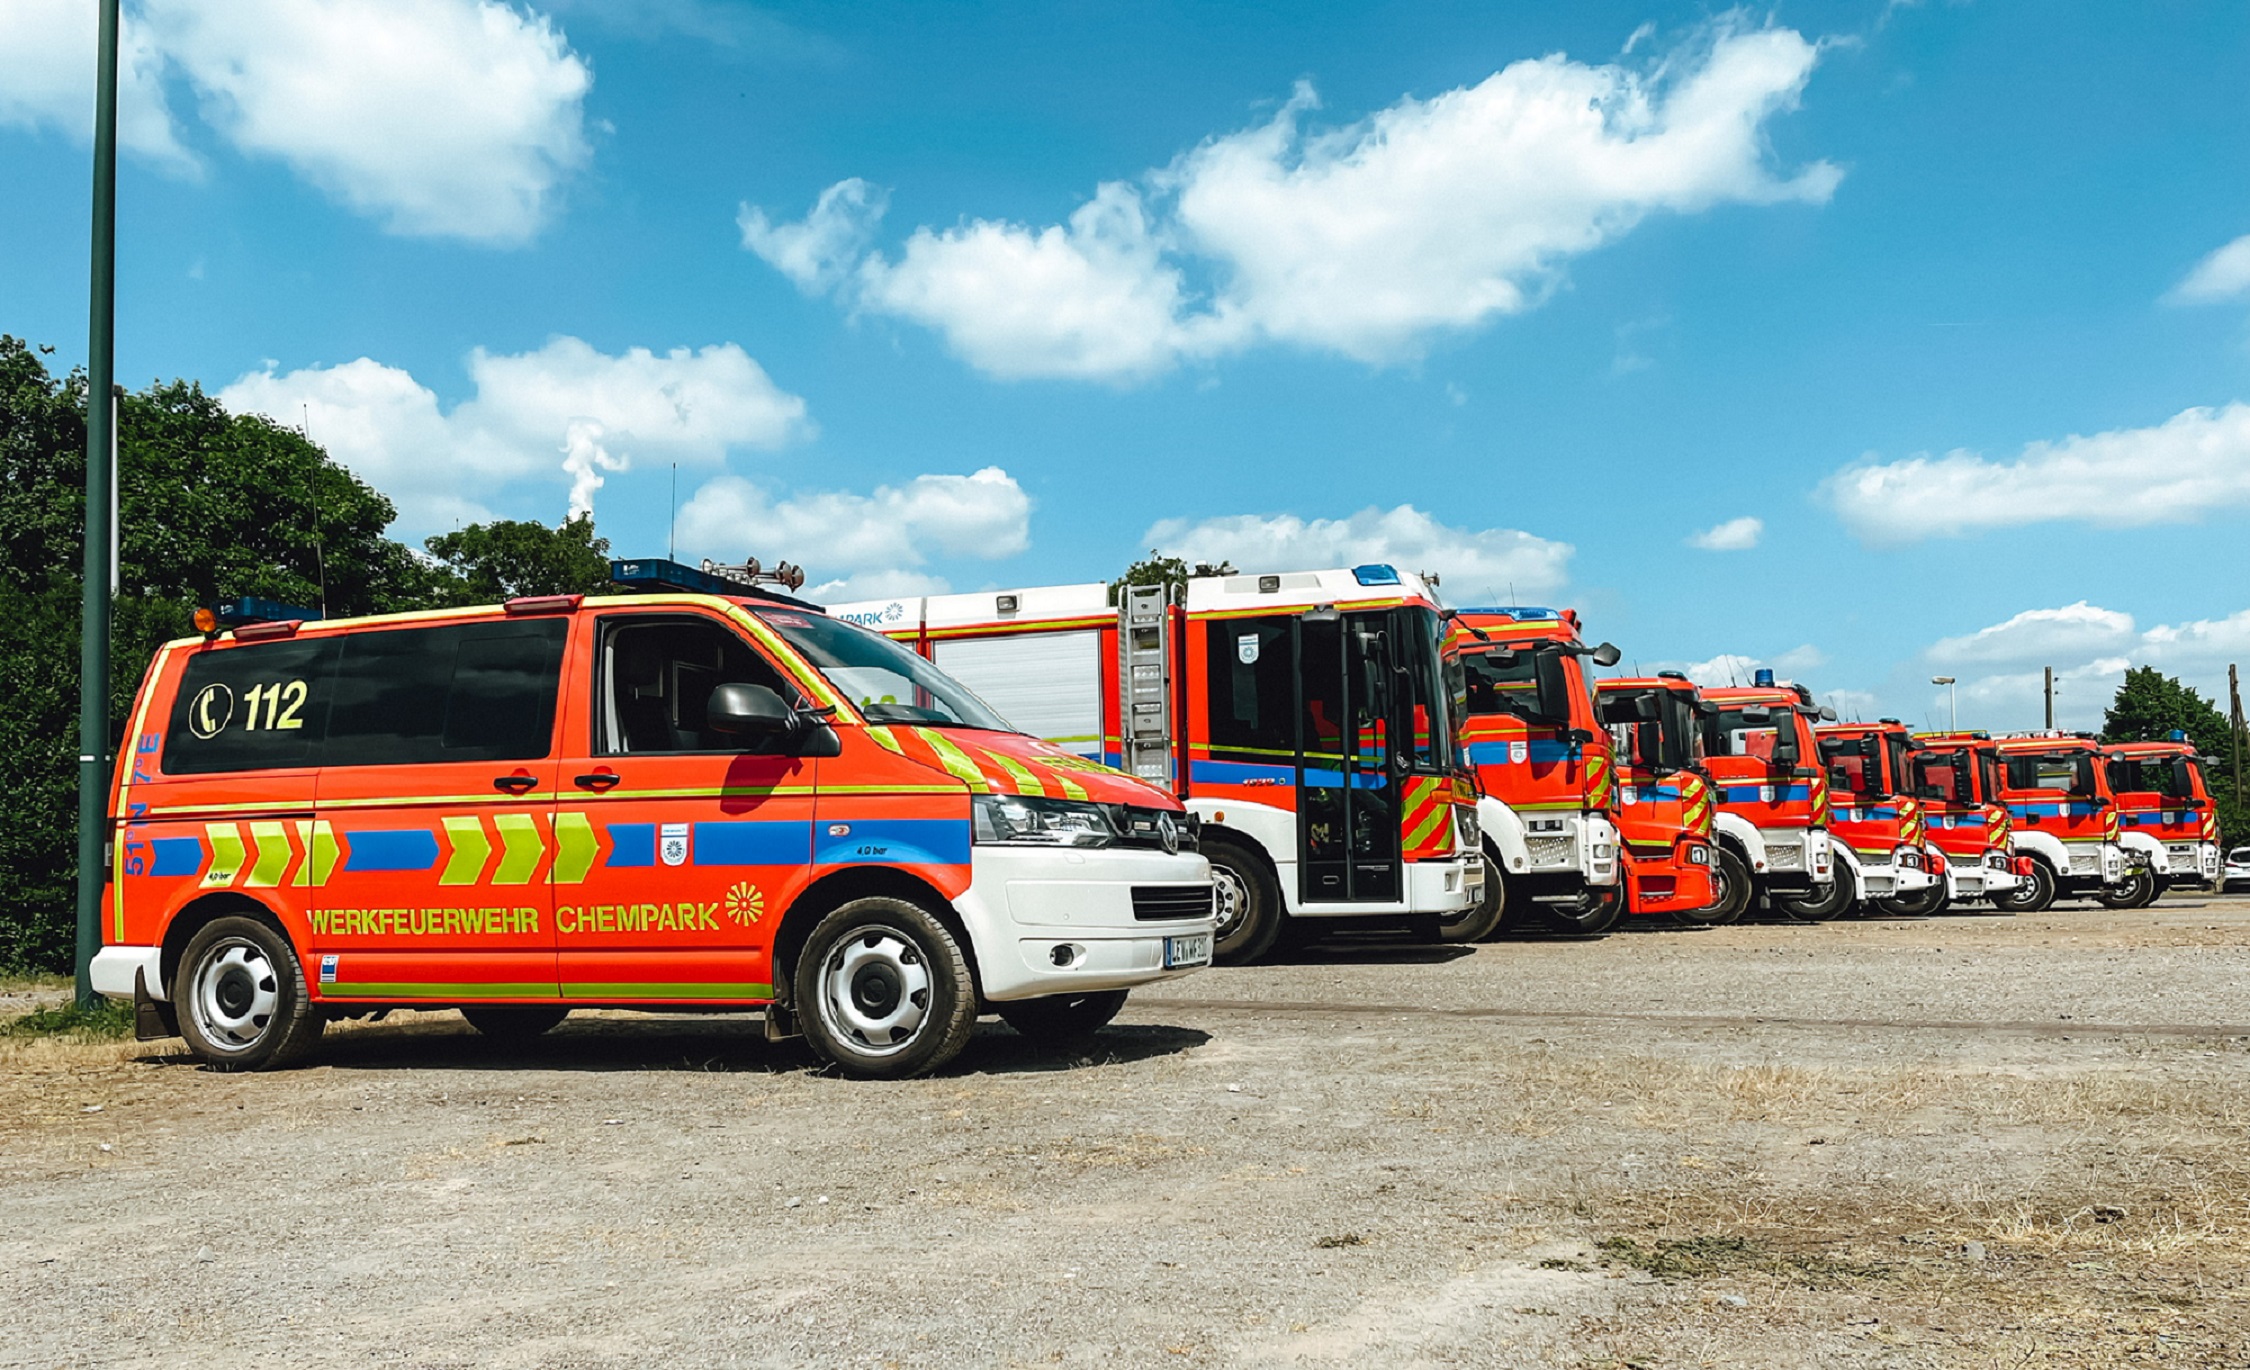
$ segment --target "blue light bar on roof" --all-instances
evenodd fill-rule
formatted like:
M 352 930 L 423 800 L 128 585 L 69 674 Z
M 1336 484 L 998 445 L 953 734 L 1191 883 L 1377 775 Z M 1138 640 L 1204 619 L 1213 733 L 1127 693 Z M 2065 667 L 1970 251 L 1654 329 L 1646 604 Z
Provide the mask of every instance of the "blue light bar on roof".
M 1553 608 L 1540 606 L 1483 606 L 1479 607 L 1464 607 L 1455 612 L 1462 614 L 1479 614 L 1510 617 L 1518 621 L 1547 620 L 1560 619 L 1559 611 Z
M 647 592 L 669 590 L 708 595 L 765 599 L 810 609 L 820 607 L 768 585 L 753 585 L 713 574 L 666 559 L 612 560 L 610 578 L 613 583 L 627 589 Z
M 1366 564 L 1352 568 L 1352 573 L 1360 586 L 1396 585 L 1402 584 L 1399 575 L 1395 568 L 1386 564 Z
M 1757 687 L 1774 687 L 1776 683 L 1775 672 L 1770 668 L 1761 667 L 1756 669 L 1753 676 L 1753 685 Z
M 325 616 L 320 610 L 289 605 L 255 596 L 242 596 L 218 602 L 213 610 L 222 626 L 235 627 L 253 623 L 295 620 L 304 621 L 319 621 Z

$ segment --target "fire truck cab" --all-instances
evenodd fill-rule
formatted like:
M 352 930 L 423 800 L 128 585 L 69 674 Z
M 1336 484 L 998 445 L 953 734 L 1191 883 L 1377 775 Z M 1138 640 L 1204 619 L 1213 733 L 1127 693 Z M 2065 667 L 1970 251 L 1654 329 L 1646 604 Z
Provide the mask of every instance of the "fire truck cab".
M 2095 896 L 2109 903 L 2138 897 L 2144 887 L 2133 872 L 2147 872 L 2145 848 L 2130 854 L 2120 841 L 2120 820 L 2099 743 L 2090 733 L 2038 731 L 1997 735 L 1995 741 L 2001 764 L 2001 797 L 2014 823 L 2016 851 L 2032 858 L 2039 868 L 2034 884 L 2050 884 L 2057 896 Z
M 1944 871 L 1951 902 L 1989 899 L 2006 912 L 2037 911 L 2053 901 L 2052 883 L 2038 889 L 2032 860 L 2014 853 L 2011 820 L 2006 805 L 2000 802 L 2001 773 L 1998 750 L 1986 732 L 1915 733 L 1907 761 L 1912 795 L 1921 802 L 1928 832 L 1925 848 Z
M 2141 853 L 2151 875 L 2139 904 L 2150 903 L 2172 884 L 2187 884 L 2216 889 L 2221 869 L 2218 815 L 2210 795 L 2203 760 L 2182 732 L 2176 731 L 2165 741 L 2113 744 L 2105 748 L 2106 779 L 2114 795 L 2120 820 L 2120 844 Z
M 1440 608 L 1420 578 L 1386 566 L 1193 578 L 1180 605 L 1165 586 L 1122 586 L 1112 605 L 1110 587 L 1096 583 L 839 605 L 833 612 L 910 644 L 1035 735 L 1169 791 L 1196 817 L 1218 892 L 1218 960 L 1243 964 L 1265 955 L 1288 927 L 1409 923 L 1429 934 L 1481 903 L 1484 876 L 1473 791 L 1456 752 L 1462 688 L 1459 663 L 1445 646 Z
M 147 1035 L 184 1034 L 193 1053 L 220 1070 L 280 1065 L 310 1049 L 326 1018 L 457 1007 L 482 1033 L 519 1039 L 548 1031 L 575 1008 L 764 1009 L 769 1038 L 801 1033 L 839 1071 L 869 1078 L 923 1074 L 959 1052 L 985 1010 L 1030 1035 L 1075 1035 L 1106 1023 L 1131 989 L 1208 963 L 1214 927 L 1212 882 L 1188 818 L 1171 794 L 1017 731 L 928 660 L 759 581 L 756 569 L 616 562 L 617 596 L 521 598 L 502 605 L 341 621 L 266 620 L 171 643 L 159 650 L 140 688 L 112 798 L 115 862 L 95 988 L 134 999 Z
M 1942 910 L 1951 892 L 1926 851 L 1926 822 L 1921 800 L 1913 793 L 1908 761 L 1911 744 L 1908 729 L 1896 719 L 1885 719 L 1875 723 L 1830 723 L 1815 728 L 1820 759 L 1827 777 L 1830 809 L 1829 831 L 1839 846 L 1850 850 L 1855 861 L 1860 898 L 1891 913 L 1923 917 Z
M 1814 719 L 1833 719 L 1833 711 L 1817 707 L 1805 686 L 1775 681 L 1771 671 L 1760 669 L 1751 687 L 1710 688 L 1702 692 L 1711 709 L 1702 718 L 1705 761 L 1718 795 L 1717 837 L 1722 851 L 1741 863 L 1746 880 L 1775 907 L 1802 921 L 1834 919 L 1851 906 L 1857 890 L 1852 852 L 1830 841 L 1827 778 L 1820 764 L 1812 726 Z
M 1729 866 L 1717 859 L 1715 794 L 1702 765 L 1701 698 L 1696 686 L 1678 672 L 1663 672 L 1656 676 L 1602 679 L 1595 684 L 1597 714 L 1612 743 L 1615 773 L 1611 809 L 1626 859 L 1627 904 L 1632 913 L 1667 912 L 1688 923 L 1722 923 L 1738 919 L 1750 896 L 1746 876 L 1729 886 Z

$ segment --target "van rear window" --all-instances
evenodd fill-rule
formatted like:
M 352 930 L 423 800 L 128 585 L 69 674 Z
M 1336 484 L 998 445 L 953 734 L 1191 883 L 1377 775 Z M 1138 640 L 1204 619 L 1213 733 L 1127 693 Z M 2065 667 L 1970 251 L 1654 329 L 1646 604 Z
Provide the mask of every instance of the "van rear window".
M 537 759 L 549 754 L 567 620 L 545 618 L 366 632 L 204 652 L 189 660 L 175 707 L 162 763 L 166 774 L 200 774 L 307 766 L 390 765 Z

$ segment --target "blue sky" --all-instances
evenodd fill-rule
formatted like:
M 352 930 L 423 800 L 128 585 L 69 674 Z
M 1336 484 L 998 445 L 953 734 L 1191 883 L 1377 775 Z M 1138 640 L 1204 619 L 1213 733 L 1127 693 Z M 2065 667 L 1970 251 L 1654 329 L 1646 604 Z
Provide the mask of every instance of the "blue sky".
M 1959 675 L 1963 724 L 2035 724 L 2040 666 L 2061 672 L 2063 721 L 2093 723 L 2125 661 L 2154 661 L 2215 693 L 2250 646 L 2250 581 L 2240 549 L 2250 451 L 2250 17 L 2234 6 L 1807 3 L 1737 13 L 1683 5 L 748 5 L 692 0 L 502 6 L 478 0 L 128 0 L 128 147 L 121 187 L 119 374 L 132 383 L 180 375 L 297 424 L 399 499 L 407 539 L 489 515 L 559 519 L 576 499 L 625 554 L 663 549 L 677 462 L 682 554 L 793 558 L 841 597 L 1107 578 L 1149 545 L 1269 567 L 1383 559 L 1441 572 L 1451 597 L 1572 603 L 1635 664 L 1691 666 L 1708 679 L 1773 661 L 1856 711 L 1944 722 L 1935 672 Z M 90 0 L 19 0 L 0 20 L 0 328 L 83 357 Z

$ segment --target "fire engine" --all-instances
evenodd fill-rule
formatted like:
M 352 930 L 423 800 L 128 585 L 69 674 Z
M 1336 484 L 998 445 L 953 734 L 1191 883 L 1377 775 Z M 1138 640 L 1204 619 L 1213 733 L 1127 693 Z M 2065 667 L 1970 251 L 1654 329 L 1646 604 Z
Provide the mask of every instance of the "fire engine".
M 2167 741 L 2113 744 L 2105 749 L 2106 777 L 2120 816 L 2120 843 L 2143 854 L 2151 877 L 2136 890 L 2137 906 L 2153 902 L 2169 885 L 2186 883 L 2216 889 L 2221 874 L 2218 813 L 2211 799 L 2203 759 L 2181 731 L 2175 730 Z
M 1995 741 L 2001 764 L 2001 797 L 2014 821 L 2016 850 L 2034 860 L 2032 900 L 2043 886 L 2048 900 L 2056 896 L 2094 896 L 2114 905 L 2140 897 L 2147 887 L 2135 872 L 2148 873 L 2145 847 L 2129 852 L 2120 842 L 2121 825 L 2099 744 L 2092 734 L 2045 730 L 1996 735 Z
M 2005 910 L 2034 912 L 2047 906 L 2054 896 L 2051 881 L 2042 892 L 2034 888 L 2034 862 L 2015 852 L 2008 806 L 1999 801 L 2001 777 L 1998 749 L 1988 734 L 1979 730 L 1914 734 L 1907 760 L 1910 790 L 1921 803 L 1927 826 L 1926 848 L 1943 871 L 1948 885 L 1947 903 L 1988 899 Z
M 1949 899 L 1949 888 L 1926 851 L 1927 819 L 1909 777 L 1910 731 L 1897 719 L 1883 719 L 1876 723 L 1830 723 L 1815 728 L 1820 759 L 1827 777 L 1830 808 L 1829 832 L 1837 844 L 1853 853 L 1860 899 L 1891 913 L 1921 917 L 1941 911 Z
M 1626 858 L 1627 901 L 1631 912 L 1668 912 L 1684 923 L 1719 923 L 1739 917 L 1743 905 L 1725 885 L 1727 866 L 1715 859 L 1716 798 L 1708 775 L 1702 768 L 1701 698 L 1696 686 L 1677 671 L 1650 677 L 1618 677 L 1595 683 L 1597 714 L 1612 742 L 1615 771 L 1611 811 Z
M 1197 817 L 1218 893 L 1218 960 L 1245 964 L 1269 952 L 1283 933 L 1357 922 L 1409 922 L 1427 936 L 1481 904 L 1484 875 L 1472 784 L 1456 757 L 1461 667 L 1446 647 L 1438 600 L 1421 578 L 1381 564 L 1357 568 L 1193 578 L 1179 604 L 1164 585 L 1110 587 L 1095 583 L 844 604 L 831 611 L 913 646 L 1029 733 L 1171 792 Z
M 753 565 L 696 570 L 666 560 L 615 563 L 616 596 L 546 595 L 490 606 L 327 622 L 307 613 L 228 624 L 199 611 L 204 634 L 160 648 L 140 688 L 112 798 L 115 862 L 94 988 L 133 999 L 145 1035 L 184 1035 L 192 1052 L 218 1070 L 280 1066 L 310 1050 L 327 1018 L 453 1007 L 488 1036 L 530 1038 L 584 1006 L 763 1011 L 769 1038 L 801 1035 L 840 1072 L 872 1078 L 922 1074 L 960 1052 L 984 1010 L 1031 1036 L 1077 1035 L 1109 1021 L 1132 988 L 1208 964 L 1215 918 L 1209 866 L 1193 851 L 1193 825 L 1171 794 L 1016 731 L 930 661 L 790 595 Z
M 1775 681 L 1772 671 L 1760 668 L 1751 687 L 1710 688 L 1701 693 L 1711 708 L 1702 718 L 1704 761 L 1718 795 L 1717 834 L 1728 894 L 1745 908 L 1755 894 L 1794 918 L 1810 921 L 1833 919 L 1849 909 L 1856 895 L 1853 854 L 1830 840 L 1827 778 L 1819 764 L 1811 721 L 1834 718 L 1833 711 L 1814 704 L 1810 691 L 1800 684 Z

